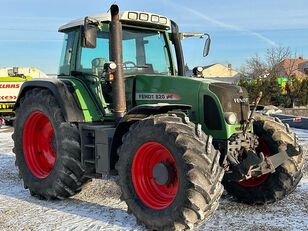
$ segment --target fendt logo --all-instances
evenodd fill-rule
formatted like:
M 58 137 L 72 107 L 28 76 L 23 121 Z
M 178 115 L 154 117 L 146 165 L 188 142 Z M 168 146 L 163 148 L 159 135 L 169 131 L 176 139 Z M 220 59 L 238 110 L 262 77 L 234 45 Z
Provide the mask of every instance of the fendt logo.
M 248 98 L 245 98 L 241 97 L 239 98 L 235 98 L 233 99 L 235 103 L 248 103 Z
M 168 100 L 173 101 L 171 100 L 177 101 L 181 99 L 182 98 L 178 95 L 174 93 L 136 93 L 136 100 L 164 100 L 162 101 Z
M 0 84 L 0 88 L 20 88 L 20 84 Z

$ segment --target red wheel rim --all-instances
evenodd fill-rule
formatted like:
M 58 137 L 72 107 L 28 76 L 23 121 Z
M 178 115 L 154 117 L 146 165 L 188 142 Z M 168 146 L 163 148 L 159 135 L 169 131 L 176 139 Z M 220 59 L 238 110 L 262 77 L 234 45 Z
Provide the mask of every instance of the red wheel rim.
M 29 169 L 34 176 L 41 179 L 48 177 L 50 173 L 54 166 L 56 158 L 56 153 L 54 150 L 54 130 L 50 121 L 48 117 L 42 112 L 37 111 L 30 114 L 27 119 L 24 126 L 23 131 L 23 148 L 25 160 Z
M 238 182 L 241 186 L 248 187 L 252 187 L 250 188 L 256 187 L 262 184 L 266 181 L 269 176 L 269 172 L 268 174 L 265 174 L 258 177 L 253 177 L 249 179 Z M 264 156 L 270 156 L 271 154 L 270 150 L 268 146 L 264 140 L 260 138 L 259 137 L 259 142 L 258 151 L 263 152 Z
M 168 207 L 174 200 L 176 196 L 178 189 L 179 183 L 177 170 L 175 161 L 169 150 L 159 143 L 155 142 L 148 142 L 139 147 L 134 157 L 132 167 L 132 176 L 133 184 L 137 194 L 143 203 L 147 206 L 153 209 L 158 210 L 164 209 Z M 153 171 L 155 166 L 161 163 L 168 164 L 169 168 L 169 178 L 168 183 L 162 185 L 157 183 L 153 175 Z

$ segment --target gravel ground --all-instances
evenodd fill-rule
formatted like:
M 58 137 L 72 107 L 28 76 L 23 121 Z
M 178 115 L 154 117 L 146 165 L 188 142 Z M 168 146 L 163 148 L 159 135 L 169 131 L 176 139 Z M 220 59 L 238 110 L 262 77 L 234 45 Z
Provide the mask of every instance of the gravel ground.
M 120 201 L 119 196 L 119 189 L 116 184 L 114 178 L 110 179 L 94 180 L 85 187 L 81 193 L 69 199 L 61 201 L 43 201 L 30 196 L 29 191 L 24 189 L 22 182 L 18 177 L 16 168 L 14 165 L 15 158 L 11 151 L 13 144 L 11 139 L 12 129 L 3 127 L 0 131 L 0 230 L 144 230 L 144 228 L 136 224 L 136 220 L 134 216 L 126 214 L 126 204 Z M 298 130 L 294 131 L 299 135 L 301 143 L 304 147 L 305 159 L 305 163 L 304 176 L 295 192 L 283 200 L 272 205 L 260 206 L 249 206 L 236 203 L 229 196 L 223 196 L 219 208 L 213 216 L 198 230 L 307 230 L 308 224 L 308 170 L 307 166 L 308 158 L 308 131 Z

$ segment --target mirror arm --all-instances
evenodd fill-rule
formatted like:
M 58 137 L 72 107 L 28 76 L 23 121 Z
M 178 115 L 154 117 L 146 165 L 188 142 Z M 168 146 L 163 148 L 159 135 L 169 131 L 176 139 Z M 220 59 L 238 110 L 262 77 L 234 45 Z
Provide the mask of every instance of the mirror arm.
M 193 33 L 187 32 L 185 33 L 180 33 L 181 37 L 181 39 L 184 39 L 194 37 L 198 37 L 203 38 L 205 36 L 210 37 L 210 35 L 206 33 Z

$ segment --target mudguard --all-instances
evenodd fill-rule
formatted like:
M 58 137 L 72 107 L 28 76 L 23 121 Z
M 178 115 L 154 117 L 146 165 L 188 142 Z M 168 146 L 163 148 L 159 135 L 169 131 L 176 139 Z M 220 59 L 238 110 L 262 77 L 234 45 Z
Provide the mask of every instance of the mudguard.
M 67 122 L 85 122 L 84 117 L 81 109 L 78 103 L 78 99 L 74 97 L 74 88 L 69 88 L 67 84 L 62 81 L 58 79 L 34 79 L 36 80 L 31 80 L 24 83 L 21 88 L 15 105 L 14 110 L 19 106 L 20 100 L 26 93 L 28 91 L 35 88 L 43 88 L 47 89 L 52 92 L 62 110 L 64 118 Z

